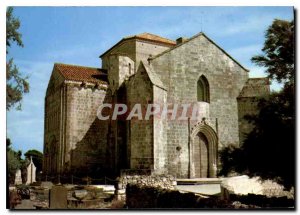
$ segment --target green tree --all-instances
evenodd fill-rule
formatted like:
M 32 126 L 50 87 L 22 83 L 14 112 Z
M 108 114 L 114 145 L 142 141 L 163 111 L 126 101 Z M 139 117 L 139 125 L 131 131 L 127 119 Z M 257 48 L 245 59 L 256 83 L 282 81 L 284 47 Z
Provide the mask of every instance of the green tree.
M 284 185 L 288 188 L 294 186 L 295 172 L 295 97 L 294 82 L 295 78 L 294 63 L 294 21 L 289 22 L 281 20 L 275 20 L 266 32 L 266 40 L 262 50 L 264 54 L 253 57 L 252 61 L 258 65 L 266 67 L 266 72 L 271 79 L 275 79 L 279 82 L 284 83 L 283 89 L 279 92 L 274 92 L 268 97 L 260 99 L 258 106 L 260 110 L 259 114 L 254 116 L 246 116 L 248 120 L 254 123 L 255 127 L 247 136 L 241 148 L 225 148 L 221 153 L 220 158 L 224 166 L 219 173 L 225 175 L 232 171 L 253 176 L 259 176 L 265 179 L 272 179 Z
M 38 172 L 42 171 L 43 157 L 43 153 L 42 153 L 39 151 L 34 149 L 30 149 L 32 150 L 29 150 L 24 154 L 27 159 L 30 160 L 30 157 L 32 157 L 33 162 L 35 165 L 37 169 L 37 173 Z
M 275 19 L 272 24 L 267 30 L 265 36 L 265 41 L 263 49 L 262 47 L 263 54 L 255 56 L 250 60 L 258 65 L 265 67 L 269 77 L 272 79 L 276 79 L 278 82 L 282 83 L 288 82 L 293 84 L 295 79 L 294 60 L 294 21 L 288 21 Z
M 6 63 L 6 87 L 7 91 L 6 98 L 6 109 L 9 110 L 15 106 L 19 111 L 21 108 L 21 102 L 24 93 L 29 93 L 29 88 L 28 77 L 23 77 L 18 68 L 14 63 L 11 57 Z M 20 32 L 18 31 L 20 27 L 20 23 L 19 19 L 13 16 L 13 7 L 8 7 L 6 11 L 6 52 L 8 55 L 8 50 L 14 42 L 19 46 L 23 48 L 22 36 Z
M 17 170 L 22 168 L 22 160 L 21 158 L 22 152 L 20 151 L 17 152 L 12 149 L 11 147 L 11 143 L 10 139 L 8 139 L 6 140 L 7 144 L 7 165 L 8 175 L 9 183 L 14 183 L 15 174 Z
M 16 107 L 17 111 L 21 109 L 21 102 L 24 93 L 29 93 L 29 84 L 27 80 L 27 77 L 23 77 L 18 68 L 13 62 L 13 58 L 8 58 L 6 64 L 6 109 L 9 110 L 13 107 L 17 106 Z M 24 46 L 21 38 L 22 36 L 18 30 L 20 27 L 20 23 L 19 19 L 13 16 L 13 7 L 8 7 L 6 11 L 6 53 L 9 54 L 9 49 L 14 42 L 20 47 Z M 8 175 L 9 183 L 14 183 L 15 174 L 17 169 L 23 169 L 26 165 L 25 161 L 21 159 L 22 153 L 21 151 L 15 152 L 11 147 L 11 142 L 9 138 L 7 138 L 7 171 Z

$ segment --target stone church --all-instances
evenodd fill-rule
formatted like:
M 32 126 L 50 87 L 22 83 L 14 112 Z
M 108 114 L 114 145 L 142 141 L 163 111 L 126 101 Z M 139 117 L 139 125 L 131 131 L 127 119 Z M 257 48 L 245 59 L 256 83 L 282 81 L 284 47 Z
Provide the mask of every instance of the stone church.
M 249 124 L 243 117 L 247 114 L 257 114 L 257 98 L 270 94 L 270 84 L 268 78 L 249 78 L 249 71 L 245 68 L 202 32 L 190 38 L 179 38 L 175 41 L 148 33 L 144 33 L 123 38 L 100 56 L 102 63 L 102 68 L 94 68 L 82 66 L 55 63 L 45 96 L 44 155 L 43 172 L 48 175 L 65 174 L 113 174 L 117 175 L 126 170 L 148 170 L 156 174 L 169 174 L 182 178 L 201 178 L 216 177 L 220 163 L 218 159 L 218 151 L 230 144 L 238 146 L 242 144 L 246 134 L 250 132 L 253 125 Z M 114 120 L 101 120 L 97 117 L 98 107 L 105 103 L 114 104 L 126 104 L 130 109 L 136 104 L 141 104 L 143 108 L 150 104 L 192 104 L 197 110 L 197 118 L 182 120 L 163 119 L 154 115 L 150 120 L 141 120 L 135 119 L 127 120 L 121 117 Z

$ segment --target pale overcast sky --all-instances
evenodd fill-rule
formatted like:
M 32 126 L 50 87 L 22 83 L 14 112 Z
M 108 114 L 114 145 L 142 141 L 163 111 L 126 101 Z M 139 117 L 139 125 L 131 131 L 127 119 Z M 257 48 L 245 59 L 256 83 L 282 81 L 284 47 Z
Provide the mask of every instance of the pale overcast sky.
M 293 20 L 293 7 L 15 7 L 14 15 L 20 19 L 21 23 L 20 31 L 23 35 L 22 39 L 25 46 L 21 48 L 14 46 L 10 49 L 10 54 L 14 59 L 21 72 L 29 76 L 30 87 L 30 93 L 24 96 L 23 103 L 23 111 L 10 110 L 7 114 L 7 135 L 12 141 L 14 150 L 20 150 L 24 153 L 30 149 L 43 150 L 44 114 L 44 99 L 47 86 L 54 62 L 58 62 L 96 67 L 101 67 L 99 55 L 126 36 L 146 32 L 156 34 L 174 40 L 179 37 L 190 37 L 202 31 L 245 67 L 250 69 L 250 77 L 265 77 L 263 69 L 252 64 L 250 60 L 252 56 L 259 53 L 263 45 L 265 31 L 274 19 Z M 272 89 L 279 89 L 278 84 L 272 84 Z

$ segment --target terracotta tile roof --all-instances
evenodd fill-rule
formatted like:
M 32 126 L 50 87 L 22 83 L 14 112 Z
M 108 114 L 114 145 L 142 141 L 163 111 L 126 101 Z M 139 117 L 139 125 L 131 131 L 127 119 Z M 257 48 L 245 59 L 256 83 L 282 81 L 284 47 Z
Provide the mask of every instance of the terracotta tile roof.
M 125 37 L 109 49 L 99 56 L 101 57 L 105 55 L 106 53 L 110 52 L 113 48 L 117 46 L 124 41 L 133 39 L 137 39 L 145 41 L 148 41 L 164 45 L 171 47 L 175 46 L 176 45 L 176 41 L 171 40 L 166 38 L 160 37 L 160 36 L 148 33 L 144 32 L 146 33 L 136 34 L 138 35 L 129 36 Z
M 239 96 L 239 98 L 252 97 L 256 97 L 265 96 L 270 94 L 270 83 L 269 78 L 249 78 L 243 88 Z
M 55 69 L 67 80 L 76 81 L 83 81 L 93 83 L 97 83 L 108 84 L 107 77 L 107 71 L 102 69 L 89 67 L 80 66 L 76 65 L 72 65 L 57 63 L 55 63 L 54 68 Z
M 138 39 L 151 41 L 160 43 L 164 43 L 170 45 L 176 45 L 176 42 L 172 40 L 166 38 L 160 37 L 160 36 L 145 32 L 145 33 L 140 34 L 132 36 L 126 37 L 124 39 L 134 38 Z

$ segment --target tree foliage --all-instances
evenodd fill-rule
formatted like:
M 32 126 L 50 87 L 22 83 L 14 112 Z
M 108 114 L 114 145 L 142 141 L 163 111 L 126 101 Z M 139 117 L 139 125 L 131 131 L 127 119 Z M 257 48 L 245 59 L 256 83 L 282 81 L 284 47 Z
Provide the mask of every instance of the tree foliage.
M 8 7 L 6 13 L 6 47 L 10 47 L 13 42 L 16 42 L 18 46 L 24 47 L 22 46 L 24 46 L 21 38 L 22 36 L 18 30 L 20 27 L 20 23 L 19 19 L 18 19 L 13 16 L 13 7 Z
M 33 149 L 29 150 L 24 154 L 25 158 L 26 159 L 22 159 L 22 153 L 20 150 L 18 151 L 13 150 L 11 146 L 11 141 L 8 137 L 6 140 L 7 148 L 7 166 L 9 182 L 14 184 L 15 175 L 17 170 L 21 168 L 23 180 L 25 179 L 26 181 L 26 173 L 27 167 L 30 161 L 30 157 L 32 157 L 32 159 L 37 169 L 36 168 L 37 175 L 42 170 L 43 154 L 37 150 Z
M 259 176 L 264 179 L 272 179 L 284 185 L 288 188 L 294 185 L 295 171 L 295 136 L 294 107 L 293 102 L 291 103 L 287 95 L 281 92 L 279 93 L 275 93 L 266 98 L 260 100 L 258 105 L 261 110 L 257 116 L 248 116 L 247 119 L 253 122 L 255 125 L 254 129 L 248 134 L 243 144 L 239 149 L 232 146 L 225 148 L 221 153 L 220 157 L 223 167 L 219 175 L 226 175 L 232 172 L 237 172 L 242 174 L 246 174 L 250 176 Z
M 8 178 L 10 183 L 14 183 L 14 181 L 15 175 L 17 170 L 22 168 L 22 161 L 21 157 L 22 153 L 21 151 L 14 151 L 11 147 L 11 143 L 10 139 L 8 139 L 6 140 L 7 146 L 7 162 Z
M 232 172 L 236 172 L 253 176 L 259 176 L 265 179 L 272 179 L 284 185 L 288 188 L 294 186 L 295 172 L 295 94 L 294 79 L 295 75 L 294 70 L 294 22 L 289 22 L 281 20 L 275 20 L 266 33 L 266 41 L 262 50 L 265 54 L 253 57 L 252 60 L 258 65 L 266 67 L 269 77 L 285 84 L 283 88 L 280 92 L 275 92 L 265 98 L 260 99 L 258 103 L 259 115 L 249 116 L 245 117 L 255 125 L 254 129 L 248 134 L 243 144 L 239 149 L 232 146 L 226 148 L 221 152 L 220 157 L 223 167 L 220 172 L 220 175 L 226 175 Z
M 294 21 L 289 22 L 289 21 L 275 19 L 272 24 L 267 30 L 265 36 L 265 41 L 264 46 L 262 50 L 264 54 L 255 56 L 252 59 L 253 62 L 260 66 L 266 67 L 266 71 L 271 79 L 275 79 L 279 82 L 286 82 L 284 81 L 294 82 L 294 76 L 295 78 L 294 69 Z
M 6 63 L 6 82 L 7 80 L 6 86 L 7 90 L 6 99 L 6 109 L 9 110 L 16 105 L 16 107 L 19 111 L 21 108 L 21 102 L 24 93 L 29 93 L 29 88 L 28 77 L 23 77 L 18 68 L 14 63 L 11 57 Z M 8 54 L 8 50 L 11 46 L 14 43 L 23 48 L 22 36 L 20 32 L 18 31 L 20 27 L 20 23 L 19 19 L 13 16 L 13 8 L 8 6 L 6 13 L 6 53 Z

